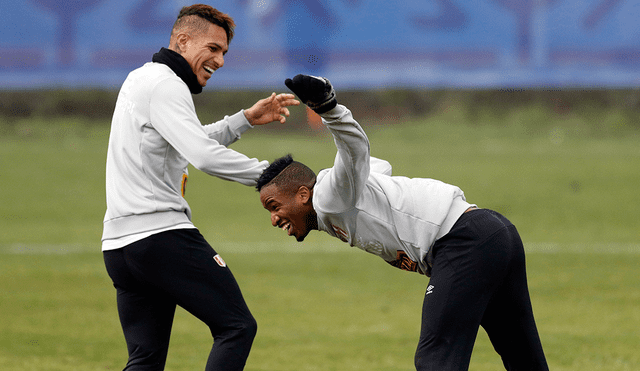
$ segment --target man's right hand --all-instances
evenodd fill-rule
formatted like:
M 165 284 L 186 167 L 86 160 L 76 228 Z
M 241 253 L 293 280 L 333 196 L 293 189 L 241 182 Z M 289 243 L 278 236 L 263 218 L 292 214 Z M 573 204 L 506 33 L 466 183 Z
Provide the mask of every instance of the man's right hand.
M 292 79 L 286 79 L 285 84 L 289 89 L 297 95 L 299 99 L 317 113 L 320 114 L 324 113 L 332 109 L 337 105 L 336 94 L 329 80 L 323 77 L 319 77 L 308 75 L 298 74 Z
M 301 103 L 297 100 L 293 94 L 277 94 L 274 91 L 270 97 L 262 99 L 257 102 L 250 108 L 244 110 L 245 116 L 252 126 L 261 125 L 277 121 L 282 124 L 286 122 L 286 117 L 289 117 L 290 113 L 287 107 L 290 106 L 296 106 Z

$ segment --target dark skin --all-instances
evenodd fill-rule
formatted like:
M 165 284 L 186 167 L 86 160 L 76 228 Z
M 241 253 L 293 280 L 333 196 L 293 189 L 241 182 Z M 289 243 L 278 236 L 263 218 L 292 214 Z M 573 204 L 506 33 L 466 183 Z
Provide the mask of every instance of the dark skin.
M 317 215 L 313 207 L 313 189 L 303 185 L 294 190 L 281 188 L 274 184 L 270 184 L 263 187 L 260 191 L 260 199 L 264 208 L 270 212 L 271 216 L 271 222 L 274 227 L 278 227 L 287 232 L 289 236 L 294 236 L 298 242 L 303 241 L 310 231 L 318 229 Z

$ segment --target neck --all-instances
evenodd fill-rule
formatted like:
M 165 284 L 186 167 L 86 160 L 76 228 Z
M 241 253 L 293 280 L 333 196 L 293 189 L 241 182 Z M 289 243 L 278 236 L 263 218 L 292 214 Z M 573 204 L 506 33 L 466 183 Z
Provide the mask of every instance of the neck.
M 170 44 L 170 47 L 169 45 L 168 49 L 173 51 L 179 54 L 181 54 L 181 50 L 178 45 L 178 44 L 174 42 L 175 43 Z
M 310 188 L 310 197 L 309 199 L 311 203 L 311 209 L 309 213 L 307 215 L 307 222 L 308 227 L 312 230 L 318 230 L 318 221 L 317 214 L 314 208 L 313 207 L 313 195 L 315 183 L 314 181 L 314 185 Z
M 312 210 L 306 217 L 307 226 L 312 230 L 318 230 L 318 224 L 317 213 L 314 211 L 316 210 Z
M 153 55 L 152 61 L 155 62 L 164 64 L 168 66 L 187 84 L 191 93 L 196 94 L 202 92 L 202 87 L 199 83 L 195 74 L 186 59 L 180 54 L 174 50 L 165 48 L 161 48 L 161 50 Z

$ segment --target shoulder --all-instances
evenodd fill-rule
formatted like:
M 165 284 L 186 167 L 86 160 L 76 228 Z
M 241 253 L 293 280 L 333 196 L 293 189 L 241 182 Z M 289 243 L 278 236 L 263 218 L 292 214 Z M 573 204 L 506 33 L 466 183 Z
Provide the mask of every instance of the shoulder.
M 383 174 L 384 175 L 391 176 L 392 174 L 392 167 L 391 165 L 388 161 L 371 156 L 370 157 L 370 169 L 371 173 Z
M 331 188 L 330 181 L 329 182 L 327 176 L 333 168 L 326 168 L 319 171 L 316 177 L 316 182 L 314 186 L 314 194 L 313 192 L 314 205 L 322 207 L 321 203 L 327 199 L 326 194 L 331 192 Z
M 129 90 L 153 91 L 157 88 L 170 90 L 174 88 L 176 93 L 189 92 L 187 85 L 167 66 L 163 64 L 153 62 L 149 62 L 130 72 L 122 86 Z
M 313 200 L 313 204 L 315 209 L 324 213 L 334 213 L 343 211 L 344 207 L 340 201 L 344 198 L 344 193 L 349 191 L 339 187 L 335 187 L 331 179 L 332 177 L 331 173 L 334 172 L 334 168 L 327 168 L 318 172 L 316 179 L 316 183 L 314 187 Z
M 163 64 L 150 62 L 141 67 L 145 69 L 144 73 L 147 77 L 149 85 L 153 98 L 166 99 L 175 99 L 179 97 L 187 98 L 191 101 L 191 94 L 186 83 L 179 77 L 167 66 Z
M 187 85 L 166 65 L 154 62 L 149 62 L 131 72 L 127 78 L 128 81 L 138 84 L 148 84 L 152 89 L 156 87 L 163 87 L 189 91 Z

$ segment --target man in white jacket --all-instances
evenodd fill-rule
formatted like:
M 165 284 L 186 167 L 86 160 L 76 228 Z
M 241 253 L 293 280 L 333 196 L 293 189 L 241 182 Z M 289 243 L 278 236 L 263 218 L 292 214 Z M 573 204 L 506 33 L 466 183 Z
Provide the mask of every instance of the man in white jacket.
M 389 162 L 371 157 L 368 138 L 347 108 L 337 103 L 335 93 L 327 78 L 299 75 L 284 82 L 302 101 L 319 114 L 334 138 L 337 150 L 334 166 L 316 173 L 288 155 L 276 160 L 263 172 L 256 187 L 263 205 L 270 213 L 272 225 L 282 229 L 299 241 L 303 240 L 312 229 L 323 231 L 365 251 L 377 255 L 397 268 L 431 276 L 424 299 L 421 334 L 415 359 L 416 370 L 467 370 L 479 326 L 483 326 L 508 370 L 548 370 L 547 365 L 535 323 L 527 285 L 523 244 L 515 227 L 499 213 L 468 203 L 460 188 L 433 179 L 392 176 Z
M 275 121 L 284 123 L 289 113 L 287 106 L 300 104 L 292 94 L 273 94 L 249 108 L 210 125 L 202 126 L 196 114 L 191 94 L 200 93 L 213 73 L 224 65 L 224 57 L 233 36 L 234 22 L 230 17 L 209 6 L 200 4 L 182 8 L 171 32 L 169 48 L 162 48 L 150 62 L 130 73 L 120 89 L 113 117 L 106 164 L 106 195 L 107 203 L 102 240 L 102 248 L 107 270 L 117 290 L 117 306 L 129 353 L 126 370 L 163 370 L 165 365 L 175 308 L 179 305 L 204 322 L 210 328 L 214 341 L 205 370 L 242 370 L 246 362 L 257 328 L 235 279 L 224 261 L 205 240 L 191 222 L 191 211 L 184 197 L 188 163 L 210 175 L 252 186 L 269 163 L 251 158 L 227 148 L 251 127 Z

